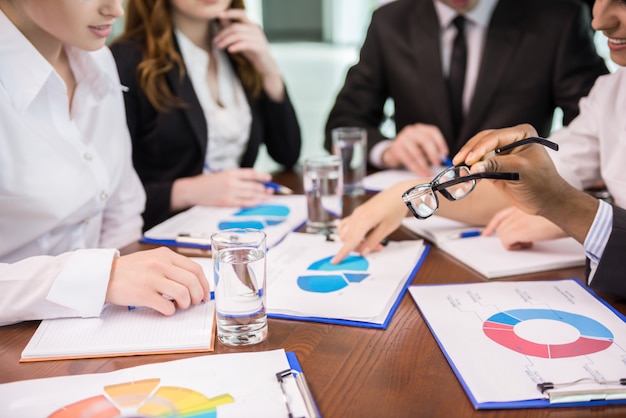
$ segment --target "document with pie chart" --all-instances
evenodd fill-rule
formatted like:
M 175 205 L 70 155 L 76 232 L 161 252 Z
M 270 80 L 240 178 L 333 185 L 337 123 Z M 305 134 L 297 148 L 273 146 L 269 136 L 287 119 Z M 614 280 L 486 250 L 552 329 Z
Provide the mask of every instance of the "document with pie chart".
M 294 353 L 280 350 L 201 356 L 122 369 L 106 373 L 80 374 L 0 384 L 0 417 L 76 418 L 153 417 L 200 418 L 234 418 L 243 417 L 268 418 L 293 416 L 312 418 L 320 416 L 313 395 L 309 390 L 303 391 L 297 379 L 303 379 L 304 374 Z
M 263 230 L 267 236 L 267 243 L 268 249 L 281 241 L 285 235 L 303 225 L 307 217 L 306 199 L 301 195 L 294 195 L 282 196 L 274 195 L 266 202 L 257 206 L 246 208 L 218 207 L 208 206 L 195 206 L 174 216 L 146 231 L 141 241 L 149 244 L 210 248 L 210 237 L 213 233 L 230 228 L 251 228 Z
M 409 290 L 419 309 L 476 409 L 525 408 L 554 406 L 605 405 L 626 402 L 626 325 L 624 318 L 576 279 L 547 281 L 497 282 L 462 284 L 410 286 Z
M 278 245 L 267 252 L 267 308 L 269 317 L 306 320 L 376 328 L 386 328 L 411 279 L 419 267 L 427 251 L 422 240 L 392 241 L 380 251 L 371 253 L 365 258 L 353 252 L 339 264 L 331 264 L 331 260 L 343 245 L 338 241 L 330 241 L 323 235 L 291 233 Z

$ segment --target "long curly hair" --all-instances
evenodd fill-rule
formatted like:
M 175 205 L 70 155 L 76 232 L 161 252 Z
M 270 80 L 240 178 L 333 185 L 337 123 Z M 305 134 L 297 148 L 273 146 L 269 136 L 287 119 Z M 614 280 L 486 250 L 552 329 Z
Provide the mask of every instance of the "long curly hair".
M 173 24 L 171 13 L 171 6 L 169 0 L 128 0 L 125 21 L 124 32 L 114 41 L 129 40 L 139 41 L 144 49 L 143 58 L 137 68 L 137 74 L 139 82 L 148 100 L 157 111 L 162 112 L 186 105 L 181 99 L 173 94 L 164 76 L 176 66 L 180 69 L 181 80 L 185 74 L 185 66 L 181 56 L 174 47 Z M 260 95 L 262 87 L 260 75 L 248 60 L 240 54 L 229 54 L 235 65 L 243 86 L 255 99 Z M 244 0 L 233 0 L 229 8 L 236 8 L 245 9 Z

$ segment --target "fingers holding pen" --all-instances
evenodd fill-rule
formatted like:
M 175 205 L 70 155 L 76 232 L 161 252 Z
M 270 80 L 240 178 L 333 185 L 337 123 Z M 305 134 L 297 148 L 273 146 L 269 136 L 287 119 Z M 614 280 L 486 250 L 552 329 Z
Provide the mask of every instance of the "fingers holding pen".
M 109 285 L 106 296 L 106 302 L 119 305 L 138 306 L 147 306 L 167 315 L 173 314 L 177 308 L 186 308 L 209 299 L 209 286 L 208 281 L 201 267 L 191 260 L 166 248 L 165 247 L 144 251 L 117 258 L 113 263 Z

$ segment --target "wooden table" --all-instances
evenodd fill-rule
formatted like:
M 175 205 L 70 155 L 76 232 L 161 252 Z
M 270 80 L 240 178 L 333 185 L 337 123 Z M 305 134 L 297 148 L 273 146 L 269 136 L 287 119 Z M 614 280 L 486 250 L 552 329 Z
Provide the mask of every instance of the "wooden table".
M 405 294 L 387 330 L 381 330 L 306 322 L 270 319 L 268 340 L 258 345 L 244 349 L 227 347 L 216 342 L 215 353 L 268 350 L 282 348 L 296 353 L 323 417 L 482 417 L 541 417 L 562 418 L 585 417 L 626 417 L 626 406 L 503 410 L 475 411 L 473 407 L 424 321 L 410 295 Z M 20 354 L 39 323 L 35 321 L 0 328 L 0 383 L 36 378 L 111 371 L 138 365 L 191 357 L 195 354 L 161 355 L 42 362 L 19 364 Z M 432 248 L 421 268 L 413 279 L 413 284 L 481 282 L 485 278 L 436 248 Z M 575 268 L 514 277 L 500 280 L 540 280 L 584 277 L 583 268 Z M 293 173 L 277 180 L 299 190 Z M 626 304 L 602 295 L 620 312 L 626 314 Z M 399 239 L 416 238 L 410 231 L 399 230 L 391 237 Z M 146 248 L 138 245 L 126 249 L 132 251 Z

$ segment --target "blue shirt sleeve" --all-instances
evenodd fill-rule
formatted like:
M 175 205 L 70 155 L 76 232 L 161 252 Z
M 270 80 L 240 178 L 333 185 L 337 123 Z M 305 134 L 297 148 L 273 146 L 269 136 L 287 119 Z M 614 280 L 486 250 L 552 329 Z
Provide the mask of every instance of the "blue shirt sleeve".
M 590 262 L 591 271 L 589 275 L 589 283 L 592 281 L 593 275 L 606 246 L 612 229 L 613 219 L 613 213 L 611 205 L 604 201 L 600 200 L 599 207 L 591 227 L 583 244 L 586 256 L 589 258 Z

